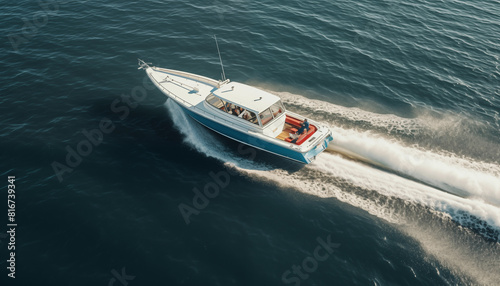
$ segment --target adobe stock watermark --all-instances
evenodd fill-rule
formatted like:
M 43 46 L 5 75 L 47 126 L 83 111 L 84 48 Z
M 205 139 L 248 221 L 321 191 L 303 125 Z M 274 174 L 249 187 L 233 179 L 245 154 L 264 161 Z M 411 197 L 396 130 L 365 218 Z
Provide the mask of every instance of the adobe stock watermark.
M 192 205 L 181 203 L 178 206 L 180 212 L 187 226 L 191 223 L 190 216 L 200 214 L 200 211 L 208 207 L 210 200 L 215 198 L 219 195 L 221 190 L 225 189 L 230 183 L 232 176 L 236 176 L 238 173 L 230 168 L 225 169 L 216 173 L 212 171 L 208 173 L 212 180 L 212 181 L 206 183 L 201 191 L 197 187 L 193 188 L 194 196 L 192 200 Z M 237 150 L 240 155 L 244 156 L 248 155 L 248 159 L 252 162 L 255 158 L 257 153 L 253 148 L 241 143 L 240 143 Z
M 19 51 L 20 46 L 29 42 L 32 38 L 36 36 L 41 28 L 45 27 L 49 22 L 49 18 L 58 14 L 60 5 L 72 2 L 84 3 L 88 0 L 37 0 L 37 4 L 42 9 L 38 11 L 29 16 L 25 16 L 21 18 L 22 23 L 23 25 L 19 28 L 17 32 L 8 34 L 8 38 L 15 52 Z
M 113 132 L 116 127 L 111 119 L 104 117 L 99 122 L 98 127 L 90 130 L 84 129 L 81 132 L 83 138 L 74 147 L 67 145 L 65 149 L 67 153 L 66 154 L 64 164 L 54 160 L 51 164 L 51 166 L 59 182 L 63 182 L 63 174 L 70 173 L 82 163 L 83 159 L 91 154 L 95 147 L 99 146 L 104 141 L 104 136 Z M 149 77 L 147 75 L 143 78 L 143 82 L 142 86 L 136 86 L 131 90 L 129 94 L 122 94 L 120 97 L 113 100 L 110 105 L 111 111 L 116 114 L 121 121 L 124 121 L 130 114 L 130 110 L 138 107 L 148 96 L 148 90 L 150 91 L 155 89 L 154 85 L 149 81 Z
M 114 277 L 109 280 L 108 286 L 116 286 L 116 281 L 120 282 L 119 286 L 120 285 L 124 286 L 128 286 L 129 282 L 135 279 L 135 276 L 127 275 L 125 271 L 125 267 L 124 266 L 121 270 L 121 273 L 118 273 L 115 269 L 111 270 L 111 273 Z
M 308 279 L 312 273 L 316 271 L 319 266 L 319 262 L 323 262 L 327 260 L 331 255 L 340 245 L 339 243 L 332 243 L 331 239 L 331 235 L 327 235 L 326 241 L 319 237 L 315 240 L 318 242 L 318 246 L 313 250 L 312 255 L 307 257 L 303 260 L 301 264 L 297 265 L 292 265 L 291 270 L 286 270 L 282 276 L 282 280 L 284 284 L 290 284 L 295 283 L 292 285 L 297 286 L 301 285 L 301 282 Z

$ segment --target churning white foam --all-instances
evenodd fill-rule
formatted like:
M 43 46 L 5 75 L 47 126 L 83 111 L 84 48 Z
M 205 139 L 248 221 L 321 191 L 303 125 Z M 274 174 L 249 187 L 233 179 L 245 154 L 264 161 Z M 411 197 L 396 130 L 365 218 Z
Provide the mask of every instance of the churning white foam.
M 396 172 L 409 176 L 436 187 L 457 195 L 495 205 L 500 207 L 500 165 L 475 160 L 471 158 L 459 157 L 449 152 L 421 149 L 417 145 L 407 146 L 399 140 L 369 131 L 362 131 L 333 126 L 332 131 L 334 136 L 333 147 L 339 147 L 344 150 L 358 155 L 377 165 L 381 165 Z M 408 134 L 413 134 L 425 129 L 448 128 L 455 119 L 447 117 L 440 121 L 417 118 L 411 119 L 403 118 L 390 114 L 377 114 L 356 108 L 348 108 L 318 100 L 312 100 L 299 95 L 283 92 L 273 92 L 282 98 L 284 102 L 291 103 L 330 115 L 340 116 L 354 122 L 366 122 L 373 126 L 383 127 L 387 130 L 396 129 L 401 133 Z
M 215 137 L 208 131 L 188 118 L 174 102 L 170 100 L 166 103 L 175 124 L 185 137 L 185 142 L 203 154 L 221 161 L 253 179 L 264 180 L 283 187 L 324 198 L 334 198 L 364 210 L 395 225 L 421 243 L 423 249 L 449 268 L 471 277 L 479 283 L 487 285 L 500 278 L 496 271 L 500 265 L 495 259 L 499 251 L 499 243 L 488 246 L 471 238 L 457 239 L 452 232 L 439 228 L 439 224 L 432 224 L 425 219 L 420 220 L 409 217 L 416 214 L 409 210 L 418 205 L 425 207 L 438 218 L 450 218 L 464 226 L 474 224 L 479 233 L 493 235 L 492 239 L 500 242 L 500 195 L 498 174 L 500 174 L 500 166 L 458 157 L 451 154 L 443 154 L 421 149 L 417 146 L 405 146 L 396 140 L 392 140 L 370 132 L 332 127 L 335 145 L 377 164 L 396 171 L 396 173 L 389 172 L 344 157 L 340 155 L 324 152 L 317 157 L 316 161 L 293 173 L 237 157 L 225 147 L 214 143 Z M 403 174 L 427 183 L 431 186 L 400 176 L 397 173 Z M 405 129 L 406 119 L 393 125 Z M 387 116 L 393 121 L 398 121 L 396 116 Z M 415 123 L 411 122 L 411 128 L 415 128 Z M 477 219 L 487 224 L 477 223 Z M 445 193 L 432 185 L 445 190 Z M 384 121 L 379 119 L 378 125 Z M 363 191 L 350 191 L 355 189 Z
M 199 124 L 193 124 L 193 122 L 181 109 L 174 101 L 168 100 L 165 104 L 169 111 L 175 125 L 185 137 L 185 142 L 204 155 L 217 159 L 225 163 L 229 167 L 237 169 L 240 172 L 253 178 L 268 181 L 286 188 L 290 188 L 321 197 L 333 197 L 369 212 L 370 213 L 395 224 L 402 219 L 392 215 L 390 210 L 382 208 L 375 202 L 359 196 L 345 192 L 335 185 L 321 183 L 319 180 L 312 181 L 297 173 L 289 174 L 286 170 L 276 169 L 248 159 L 240 158 L 234 156 L 223 145 L 213 144 L 216 141 L 214 136 Z
M 497 175 L 500 167 L 489 163 L 477 162 L 449 155 L 439 154 L 413 147 L 402 146 L 398 141 L 384 138 L 375 134 L 333 127 L 334 140 L 333 144 L 392 170 L 402 174 L 407 175 L 444 190 L 457 195 L 500 207 L 500 179 Z
M 335 135 L 335 144 L 392 169 L 449 190 L 450 194 L 437 189 L 375 168 L 328 153 L 322 153 L 313 164 L 306 166 L 305 170 L 313 170 L 318 174 L 328 174 L 329 177 L 344 180 L 354 186 L 369 190 L 373 190 L 387 197 L 396 197 L 411 202 L 421 204 L 435 210 L 449 215 L 459 221 L 464 219 L 460 212 L 466 212 L 486 222 L 500 231 L 500 208 L 489 200 L 499 203 L 497 177 L 458 165 L 461 161 L 454 158 L 448 158 L 413 148 L 400 146 L 397 142 L 392 142 L 368 133 L 338 128 L 332 128 Z M 333 184 L 326 184 L 308 174 L 306 178 L 300 171 L 292 174 L 284 170 L 276 169 L 244 159 L 235 157 L 221 144 L 212 144 L 215 139 L 212 134 L 198 124 L 194 124 L 173 101 L 168 100 L 166 104 L 176 125 L 185 136 L 185 142 L 207 156 L 215 158 L 252 176 L 256 176 L 269 181 L 322 197 L 335 197 L 343 201 L 364 209 L 394 223 L 402 218 L 393 217 L 379 205 L 374 205 L 366 198 L 345 192 Z M 448 188 L 448 184 L 464 192 L 456 195 L 457 190 Z
M 477 201 L 453 195 L 402 177 L 353 161 L 347 160 L 339 156 L 326 153 L 318 157 L 316 161 L 308 167 L 324 173 L 329 173 L 331 176 L 341 178 L 349 182 L 355 186 L 370 190 L 374 190 L 386 197 L 393 197 L 403 199 L 404 201 L 416 203 L 426 206 L 432 209 L 449 215 L 459 220 L 463 219 L 459 212 L 464 211 L 481 219 L 500 230 L 500 208 L 481 201 Z

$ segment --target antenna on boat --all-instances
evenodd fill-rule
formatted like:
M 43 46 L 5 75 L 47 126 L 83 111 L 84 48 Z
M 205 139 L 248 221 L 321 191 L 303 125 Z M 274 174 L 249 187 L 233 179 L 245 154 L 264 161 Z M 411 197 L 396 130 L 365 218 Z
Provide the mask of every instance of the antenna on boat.
M 216 44 L 217 48 L 220 61 L 222 72 L 222 81 L 225 81 L 226 79 L 226 78 L 223 65 L 221 56 L 217 40 L 216 36 L 214 33 L 214 37 Z

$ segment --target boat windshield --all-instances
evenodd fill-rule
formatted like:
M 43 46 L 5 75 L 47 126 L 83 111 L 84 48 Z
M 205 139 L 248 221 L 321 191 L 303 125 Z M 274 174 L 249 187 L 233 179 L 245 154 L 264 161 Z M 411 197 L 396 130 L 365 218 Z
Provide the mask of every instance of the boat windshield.
M 276 118 L 280 116 L 281 114 L 285 112 L 285 110 L 283 105 L 280 100 L 270 107 L 270 109 L 273 114 L 274 118 Z
M 223 101 L 219 98 L 215 96 L 212 94 L 210 94 L 206 99 L 207 102 L 211 105 L 219 109 L 223 107 L 224 107 L 224 105 Z
M 259 114 L 262 125 L 263 126 L 267 125 L 270 122 L 275 118 L 279 117 L 279 116 L 285 112 L 285 110 L 283 104 L 279 101 L 278 101 L 269 108 Z
M 247 110 L 232 103 L 223 100 L 211 94 L 205 99 L 208 103 L 223 112 L 236 116 L 249 122 L 257 125 L 259 124 L 256 116 L 254 112 Z

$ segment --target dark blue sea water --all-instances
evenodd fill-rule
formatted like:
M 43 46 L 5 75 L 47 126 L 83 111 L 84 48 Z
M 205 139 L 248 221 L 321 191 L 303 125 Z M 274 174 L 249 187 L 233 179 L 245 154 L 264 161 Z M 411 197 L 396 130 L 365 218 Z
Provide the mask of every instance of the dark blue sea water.
M 500 4 L 497 0 L 449 1 L 272 1 L 95 1 L 21 0 L 2 3 L 0 93 L 0 214 L 0 285 L 439 285 L 500 285 Z M 137 57 L 157 66 L 181 70 L 220 79 L 220 66 L 213 35 L 217 35 L 227 77 L 279 95 L 288 109 L 330 125 L 335 138 L 330 147 L 312 165 L 298 166 L 213 134 L 185 116 L 175 104 L 147 83 L 144 72 L 137 70 Z M 15 279 L 10 278 L 8 219 L 8 176 L 15 176 Z M 203 199 L 197 194 L 209 190 L 211 198 Z M 101 136 L 90 137 L 99 129 L 108 131 Z M 79 158 L 71 154 L 75 149 L 86 155 Z

